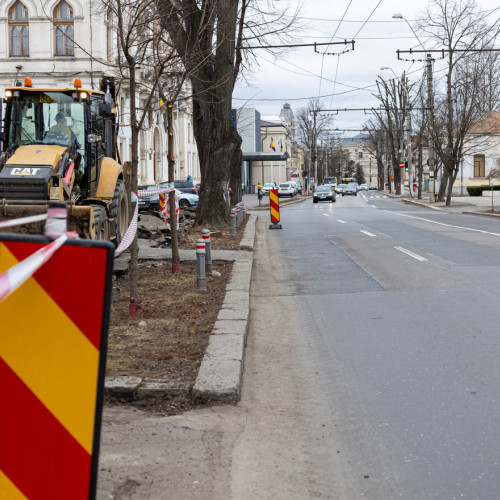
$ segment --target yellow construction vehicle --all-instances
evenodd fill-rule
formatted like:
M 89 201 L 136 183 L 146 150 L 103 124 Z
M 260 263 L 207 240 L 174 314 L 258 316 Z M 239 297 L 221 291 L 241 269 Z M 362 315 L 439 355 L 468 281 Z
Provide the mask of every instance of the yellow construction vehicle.
M 73 86 L 64 89 L 50 88 L 35 88 L 28 76 L 22 86 L 15 86 L 6 89 L 3 125 L 0 132 L 0 220 L 12 219 L 46 212 L 50 201 L 66 201 L 68 213 L 68 230 L 76 230 L 82 238 L 112 240 L 119 244 L 128 226 L 128 203 L 125 186 L 123 168 L 116 159 L 116 116 L 113 98 L 108 88 L 104 91 L 83 89 L 81 82 L 77 77 Z M 43 231 L 43 223 L 36 223 L 22 228 L 22 232 L 39 233 Z

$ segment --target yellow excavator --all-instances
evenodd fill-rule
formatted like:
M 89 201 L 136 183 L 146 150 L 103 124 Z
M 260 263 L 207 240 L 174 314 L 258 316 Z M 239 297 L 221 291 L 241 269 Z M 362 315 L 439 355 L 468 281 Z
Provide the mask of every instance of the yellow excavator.
M 82 238 L 114 241 L 118 246 L 128 226 L 128 205 L 123 168 L 117 160 L 116 135 L 116 115 L 113 97 L 110 92 L 109 81 L 106 90 L 91 90 L 82 88 L 80 79 L 76 79 L 73 86 L 64 89 L 50 88 L 34 88 L 31 78 L 27 77 L 22 85 L 6 88 L 5 98 L 0 104 L 0 115 L 3 119 L 0 135 L 0 220 L 16 218 L 46 213 L 50 201 L 66 201 L 68 216 L 68 230 L 77 231 Z M 20 231 L 30 233 L 43 233 L 43 223 L 34 223 L 22 227 Z

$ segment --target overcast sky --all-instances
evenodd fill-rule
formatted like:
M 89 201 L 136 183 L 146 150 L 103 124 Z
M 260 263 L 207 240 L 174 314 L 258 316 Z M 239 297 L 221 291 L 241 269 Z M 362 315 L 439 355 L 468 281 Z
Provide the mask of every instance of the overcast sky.
M 308 24 L 297 43 L 319 43 L 332 41 L 355 40 L 355 49 L 341 55 L 323 55 L 314 52 L 314 47 L 295 49 L 276 60 L 261 50 L 256 52 L 259 59 L 259 66 L 251 76 L 251 86 L 240 82 L 233 93 L 233 107 L 247 106 L 256 108 L 263 115 L 278 115 L 284 103 L 289 102 L 295 114 L 299 108 L 307 106 L 309 98 L 321 96 L 322 108 L 368 108 L 377 106 L 378 102 L 373 95 L 377 76 L 382 75 L 386 80 L 401 75 L 405 70 L 412 80 L 418 80 L 422 74 L 423 62 L 398 61 L 396 51 L 421 48 L 408 23 L 416 30 L 414 21 L 427 5 L 427 0 L 304 0 L 301 12 L 301 22 Z M 333 128 L 344 129 L 359 129 L 371 117 L 363 112 L 347 111 L 335 114 Z M 498 0 L 477 0 L 478 5 L 483 9 L 498 7 Z M 337 53 L 345 49 L 343 45 L 331 45 L 317 50 Z M 408 21 L 391 18 L 396 13 L 403 15 Z M 345 136 L 357 135 L 355 131 L 345 131 Z M 392 69 L 381 70 L 384 66 Z M 421 39 L 425 47 L 426 41 Z

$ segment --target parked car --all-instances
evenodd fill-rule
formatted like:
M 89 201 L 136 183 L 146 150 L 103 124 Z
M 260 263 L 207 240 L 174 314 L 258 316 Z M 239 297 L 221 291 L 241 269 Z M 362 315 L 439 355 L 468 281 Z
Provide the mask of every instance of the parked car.
M 178 197 L 179 205 L 180 208 L 187 208 L 197 206 L 199 202 L 199 198 L 198 194 L 190 193 L 191 192 L 186 193 L 176 188 L 175 191 Z M 168 182 L 163 182 L 158 184 L 157 188 L 164 188 L 169 186 L 171 184 Z M 175 187 L 175 180 L 174 185 Z
M 177 189 L 175 191 L 178 197 L 179 207 L 182 208 L 187 208 L 197 206 L 199 202 L 199 196 L 194 194 L 189 193 L 185 193 Z
M 348 187 L 347 186 L 346 184 L 339 184 L 336 189 L 336 193 L 340 195 L 341 194 L 343 193 L 344 188 Z
M 297 182 L 292 180 L 287 182 L 290 184 L 291 184 L 294 189 L 294 194 L 295 196 L 299 194 L 299 190 Z
M 302 194 L 302 187 L 301 182 L 297 180 L 294 180 L 290 182 L 292 182 L 294 183 L 297 189 L 297 195 Z
M 359 187 L 360 192 L 361 191 L 364 190 L 368 190 L 368 185 L 366 184 L 361 184 Z
M 274 189 L 278 189 L 278 186 L 276 185 L 277 184 L 273 182 L 271 183 L 265 183 L 262 187 L 262 192 L 265 194 L 269 194 L 269 191 Z
M 352 195 L 357 196 L 357 184 L 353 183 L 350 183 L 346 185 L 342 192 L 342 196 L 348 195 Z
M 295 195 L 295 187 L 291 184 L 293 183 L 282 183 L 279 185 L 278 192 L 278 197 L 287 196 L 288 196 L 292 199 Z
M 150 210 L 159 210 L 159 195 L 151 195 L 153 196 L 139 197 L 138 206 L 139 211 Z M 148 185 L 146 186 L 138 186 L 138 190 L 151 190 L 158 189 L 158 186 L 154 185 Z
M 178 180 L 174 180 L 174 187 L 185 193 L 194 194 L 194 195 L 198 195 L 198 191 L 193 182 L 191 181 Z M 166 183 L 162 183 L 160 184 L 164 184 Z
M 377 188 L 378 187 L 374 184 L 372 184 L 369 186 L 369 190 L 376 190 Z
M 336 202 L 336 194 L 334 190 L 331 185 L 319 185 L 316 189 L 313 195 L 313 203 L 317 203 L 320 201 L 325 201 Z

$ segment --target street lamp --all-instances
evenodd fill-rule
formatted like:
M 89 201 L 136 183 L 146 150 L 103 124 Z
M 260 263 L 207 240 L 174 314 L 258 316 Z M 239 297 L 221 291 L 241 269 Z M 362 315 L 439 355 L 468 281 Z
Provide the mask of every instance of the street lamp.
M 392 15 L 393 20 L 394 19 L 405 20 L 406 24 L 407 23 L 415 37 L 418 41 L 423 50 L 425 51 L 425 49 L 422 43 L 417 35 L 413 29 L 411 25 L 405 17 L 400 13 L 396 13 Z

